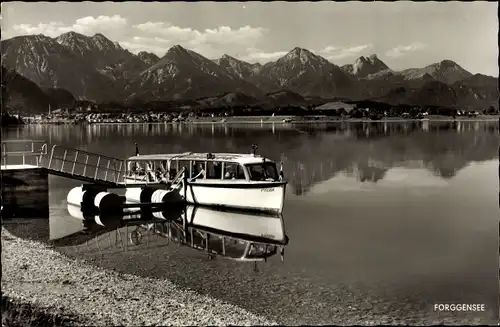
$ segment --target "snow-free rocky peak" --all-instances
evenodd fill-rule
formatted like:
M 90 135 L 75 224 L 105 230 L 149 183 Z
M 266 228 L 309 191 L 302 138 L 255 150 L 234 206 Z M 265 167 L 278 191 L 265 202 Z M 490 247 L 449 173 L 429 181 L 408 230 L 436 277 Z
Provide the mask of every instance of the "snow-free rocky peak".
M 67 47 L 71 50 L 76 52 L 83 53 L 97 50 L 102 51 L 109 51 L 115 49 L 122 49 L 121 47 L 110 40 L 103 35 L 99 33 L 91 37 L 79 33 L 73 32 L 68 32 L 63 34 L 56 38 L 56 41 L 60 44 Z
M 130 88 L 137 90 L 136 96 L 145 98 L 162 99 L 175 98 L 179 97 L 184 98 L 195 98 L 219 95 L 225 92 L 239 92 L 250 95 L 258 94 L 261 91 L 253 85 L 235 76 L 228 73 L 214 62 L 195 52 L 184 48 L 180 44 L 172 47 L 167 51 L 166 55 L 155 64 L 144 71 L 138 76 L 130 81 Z
M 289 52 L 284 56 L 278 60 L 279 63 L 292 62 L 298 63 L 299 61 L 303 65 L 308 64 L 327 63 L 327 60 L 321 57 L 316 55 L 310 51 L 306 49 L 298 47 L 295 47 Z
M 184 56 L 189 55 L 189 54 L 188 50 L 179 45 L 174 45 L 167 51 L 166 56 L 170 55 L 171 56 L 175 55 L 178 56 Z
M 443 60 L 443 61 L 429 65 L 423 68 L 417 68 L 407 69 L 400 72 L 404 77 L 407 80 L 422 78 L 426 73 L 436 80 L 450 85 L 458 81 L 468 78 L 472 76 L 472 74 L 464 69 L 455 62 L 450 60 Z
M 212 61 L 193 51 L 186 49 L 179 45 L 175 45 L 168 50 L 164 57 L 163 57 L 153 66 L 149 69 L 154 69 L 161 68 L 166 66 L 173 67 L 178 71 L 183 71 L 191 73 L 196 73 L 197 71 L 213 75 L 217 75 L 217 71 L 219 70 L 218 66 Z M 173 70 L 170 67 L 169 70 Z
M 133 55 L 127 50 L 125 50 L 118 44 L 110 40 L 100 33 L 90 37 L 74 32 L 69 32 L 63 34 L 56 38 L 57 42 L 72 51 L 90 64 L 95 66 L 101 73 L 106 74 L 108 73 L 110 69 L 123 62 L 130 59 Z
M 97 46 L 104 49 L 104 48 L 113 49 L 113 48 L 122 49 L 118 42 L 114 42 L 105 37 L 103 34 L 99 33 L 98 33 L 93 36 L 92 35 L 92 40 L 96 43 L 96 47 Z
M 153 53 L 148 52 L 144 51 L 142 51 L 137 54 L 137 55 L 143 62 L 151 66 L 152 65 L 156 64 L 160 59 L 158 56 Z
M 306 49 L 296 47 L 275 62 L 271 62 L 263 66 L 260 73 L 264 74 L 268 71 L 278 74 L 277 78 L 281 80 L 280 84 L 284 85 L 286 79 L 290 79 L 292 74 L 296 77 L 311 72 L 319 73 L 326 70 L 327 71 L 331 70 L 331 67 L 337 67 L 324 58 L 313 53 Z
M 245 80 L 250 78 L 256 74 L 259 70 L 261 66 L 260 64 L 253 64 L 237 59 L 226 54 L 225 54 L 220 58 L 213 61 L 228 74 L 232 75 Z
M 343 65 L 342 69 L 348 73 L 357 76 L 358 78 L 362 78 L 379 72 L 389 70 L 389 67 L 383 62 L 374 54 L 367 57 L 362 56 L 355 60 L 354 64 Z
M 258 78 L 253 79 L 255 84 L 263 89 L 269 90 L 273 92 L 280 90 L 285 89 L 304 95 L 311 96 L 330 96 L 335 93 L 341 94 L 341 90 L 349 86 L 350 82 L 348 76 L 337 66 L 320 56 L 316 55 L 308 50 L 297 47 L 276 61 L 265 64 L 259 71 Z
M 107 63 L 99 59 L 113 57 L 104 55 L 93 56 L 98 53 L 87 49 L 89 37 L 76 33 L 65 33 L 57 39 L 40 35 L 16 37 L 2 41 L 2 65 L 8 68 L 13 69 L 19 74 L 34 82 L 43 89 L 52 88 L 65 88 L 74 95 L 84 97 L 93 100 L 107 100 L 112 95 L 113 83 L 98 69 Z

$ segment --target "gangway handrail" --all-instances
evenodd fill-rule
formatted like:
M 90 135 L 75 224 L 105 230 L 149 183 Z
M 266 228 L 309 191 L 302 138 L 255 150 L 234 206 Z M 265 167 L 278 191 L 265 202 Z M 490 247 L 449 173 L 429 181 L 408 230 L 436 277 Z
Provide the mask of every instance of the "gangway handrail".
M 54 145 L 52 148 L 51 155 L 48 164 L 47 169 L 67 174 L 71 176 L 81 176 L 92 180 L 110 182 L 117 184 L 121 183 L 120 177 L 125 176 L 124 165 L 125 160 L 82 150 L 75 148 L 66 147 L 58 145 Z M 82 174 L 76 174 L 75 171 L 76 163 L 84 166 Z M 57 169 L 52 166 L 54 159 L 62 161 L 61 167 Z M 70 172 L 65 172 L 63 168 L 65 163 L 73 164 Z M 74 160 L 68 159 L 67 156 L 68 152 L 74 151 L 75 155 Z M 97 164 L 88 163 L 89 157 L 97 157 Z M 86 174 L 88 167 L 96 168 L 92 177 L 91 174 Z M 99 168 L 104 169 L 104 178 L 98 178 Z M 62 157 L 56 155 L 56 149 L 60 149 L 64 150 Z M 109 161 L 106 167 L 100 166 L 101 159 Z M 79 162 L 77 158 L 81 155 L 86 157 L 85 162 Z M 109 171 L 113 173 L 114 178 L 109 179 L 108 175 Z M 113 161 L 113 167 L 111 167 L 111 161 Z M 120 165 L 117 167 L 117 162 Z
M 76 148 L 72 148 L 64 146 L 58 145 L 54 145 L 52 148 L 52 153 L 53 153 L 55 148 L 61 148 L 67 150 L 74 151 L 76 152 L 77 151 L 80 153 L 87 155 L 97 156 L 102 158 L 110 160 L 125 161 L 124 159 L 116 158 L 117 157 L 112 157 L 96 153 L 78 149 Z
M 74 170 L 76 164 L 84 164 L 74 160 L 65 159 L 64 162 L 67 163 L 73 163 L 72 172 L 68 174 L 75 175 Z M 117 172 L 119 173 L 123 171 L 122 170 L 109 167 L 106 167 L 106 171 Z M 100 168 L 104 168 L 104 167 L 87 163 L 84 165 L 87 167 Z M 65 172 L 61 169 L 56 169 L 49 166 L 48 169 L 51 170 L 51 169 L 56 170 L 60 172 Z M 94 179 L 98 180 L 97 176 L 97 173 L 94 174 Z M 61 159 L 61 158 L 56 156 L 55 158 L 57 159 Z M 119 160 L 121 159 L 117 159 L 115 160 Z M 64 166 L 65 165 L 61 166 L 64 167 Z
M 127 182 L 127 160 L 74 148 L 53 144 L 48 162 L 43 160 L 44 156 L 47 155 L 48 143 L 43 141 L 31 140 L 2 141 L 2 158 L 6 168 L 8 155 L 17 156 L 22 156 L 24 166 L 26 157 L 36 157 L 36 167 L 47 169 L 50 173 L 70 178 L 78 179 L 86 181 L 113 185 L 119 187 L 125 187 L 130 184 L 134 186 L 143 185 L 154 185 L 163 183 L 162 181 L 152 180 L 143 177 L 144 182 L 139 184 Z M 13 151 L 7 152 L 6 144 L 11 143 L 21 143 L 28 142 L 27 147 L 31 142 L 31 151 Z M 171 181 L 170 186 L 177 188 L 180 183 L 184 180 L 186 169 L 183 167 Z M 34 148 L 36 143 L 42 144 L 39 150 Z M 97 163 L 89 162 L 89 158 L 97 159 Z M 55 161 L 60 161 L 61 165 L 54 165 Z M 79 168 L 83 166 L 83 172 Z M 134 176 L 135 182 L 138 176 Z M 79 169 L 75 170 L 78 164 Z M 90 172 L 93 168 L 95 171 Z M 148 176 L 147 172 L 144 177 Z
M 47 142 L 43 140 L 22 139 L 24 140 L 9 140 L 1 142 L 1 157 L 5 168 L 7 165 L 7 161 L 8 157 L 22 157 L 23 159 L 22 164 L 25 165 L 27 157 L 36 157 L 36 166 L 38 167 L 40 166 L 42 157 L 47 154 Z M 25 147 L 28 147 L 28 150 L 24 151 L 7 151 L 7 144 L 19 144 L 21 143 L 25 143 Z M 35 144 L 42 144 L 39 150 L 35 148 Z

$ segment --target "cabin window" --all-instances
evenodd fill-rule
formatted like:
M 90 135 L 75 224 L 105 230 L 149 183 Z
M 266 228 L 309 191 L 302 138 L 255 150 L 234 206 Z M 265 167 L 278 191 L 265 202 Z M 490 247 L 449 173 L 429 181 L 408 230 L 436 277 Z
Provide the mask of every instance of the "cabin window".
M 168 169 L 167 168 L 167 161 L 165 160 L 161 161 L 153 161 L 153 169 L 157 178 L 159 179 L 168 178 L 169 176 L 169 174 L 167 174 Z
M 166 161 L 162 161 L 162 167 L 164 167 L 166 174 L 169 180 L 175 178 L 176 174 L 177 175 L 179 164 L 178 162 L 170 162 L 170 166 L 168 160 L 164 160 Z
M 253 244 L 255 243 L 251 244 L 250 248 L 246 256 L 246 258 L 251 259 L 263 258 L 268 257 L 276 253 L 277 251 L 277 247 L 276 245 L 266 244 Z
M 158 164 L 158 168 L 160 171 L 160 172 L 164 173 L 168 171 L 168 164 L 166 160 L 164 160 L 159 163 Z
M 206 233 L 205 245 L 205 249 L 207 249 L 206 243 L 208 243 L 208 250 L 213 253 L 220 255 L 220 254 L 224 254 L 223 238 L 221 236 L 214 234 Z
M 222 238 L 217 235 L 208 233 L 204 231 L 193 229 L 191 228 L 186 235 L 187 237 L 186 242 L 192 247 L 196 249 L 208 251 L 215 254 L 221 254 L 223 251 Z
M 147 171 L 153 171 L 154 169 L 154 162 L 152 161 L 148 161 L 145 166 Z
M 247 243 L 245 242 L 238 242 L 237 240 L 229 238 L 226 237 L 224 241 L 224 252 L 226 257 L 231 258 L 238 259 L 242 257 L 245 253 L 247 245 Z
M 246 164 L 250 178 L 250 180 L 254 181 L 258 181 L 271 180 L 275 181 L 279 180 L 279 178 L 275 164 L 270 162 L 262 162 L 264 163 L 250 164 Z
M 190 170 L 190 161 L 184 160 L 178 160 L 177 163 L 177 170 L 174 175 L 175 175 L 183 169 L 181 168 L 185 168 L 186 175 L 187 174 L 189 174 Z
M 129 161 L 128 166 L 129 174 L 132 175 L 136 175 L 141 176 L 145 174 L 145 163 L 140 161 Z
M 143 177 L 146 176 L 148 182 L 157 182 L 157 174 L 155 173 L 154 166 L 155 166 L 153 161 L 129 161 L 127 167 L 129 177 L 135 178 L 139 178 L 142 180 Z
M 207 166 L 205 161 L 191 161 L 191 173 L 190 177 L 193 179 L 204 179 L 206 175 L 207 167 Z
M 242 166 L 236 163 L 232 163 L 228 162 L 224 164 L 224 173 L 223 177 L 224 179 L 228 179 L 245 180 L 246 179 L 243 168 Z
M 148 182 L 157 182 L 157 176 L 155 172 L 155 162 L 153 161 L 148 161 L 144 163 L 145 169 L 145 174 L 146 172 Z
M 140 166 L 138 162 L 136 161 L 128 161 L 127 165 L 128 175 L 131 175 L 138 174 L 140 170 Z
M 210 161 L 206 164 L 207 170 L 207 174 L 206 178 L 209 179 L 221 179 L 222 177 L 222 163 L 217 161 Z
M 170 223 L 172 224 L 168 224 L 168 230 L 166 231 L 168 235 L 168 238 L 173 242 L 178 243 L 182 243 L 186 241 L 185 239 L 183 230 L 177 225 L 174 223 Z M 164 226 L 166 225 L 160 224 L 160 226 Z

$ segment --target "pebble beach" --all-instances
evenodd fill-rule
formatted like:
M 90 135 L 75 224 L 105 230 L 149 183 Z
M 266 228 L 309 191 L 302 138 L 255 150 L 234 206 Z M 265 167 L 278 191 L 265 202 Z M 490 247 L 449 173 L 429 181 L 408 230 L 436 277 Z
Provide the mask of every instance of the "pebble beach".
M 20 303 L 27 304 L 54 315 L 76 317 L 75 325 L 191 325 L 215 325 L 219 326 L 238 325 L 246 326 L 261 325 L 276 325 L 276 323 L 235 306 L 191 291 L 180 289 L 170 281 L 134 276 L 92 266 L 83 260 L 71 259 L 54 251 L 42 243 L 16 238 L 2 227 L 2 295 Z

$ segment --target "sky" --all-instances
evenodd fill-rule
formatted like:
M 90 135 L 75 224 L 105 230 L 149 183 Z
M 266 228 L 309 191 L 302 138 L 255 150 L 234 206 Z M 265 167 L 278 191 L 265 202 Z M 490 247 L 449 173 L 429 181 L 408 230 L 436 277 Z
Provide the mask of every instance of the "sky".
M 470 72 L 498 76 L 498 22 L 496 2 L 421 2 L 401 1 L 393 3 L 385 2 L 211 2 L 74 2 L 2 2 L 2 40 L 19 35 L 40 34 L 55 37 L 70 30 L 91 36 L 99 32 L 134 53 L 141 51 L 150 51 L 162 57 L 170 47 L 177 44 L 197 52 L 210 59 L 215 59 L 225 54 L 250 62 L 266 63 L 277 59 L 296 47 L 306 48 L 338 65 L 353 63 L 358 57 L 375 54 L 391 68 L 397 70 L 422 67 L 445 59 L 454 61 Z

